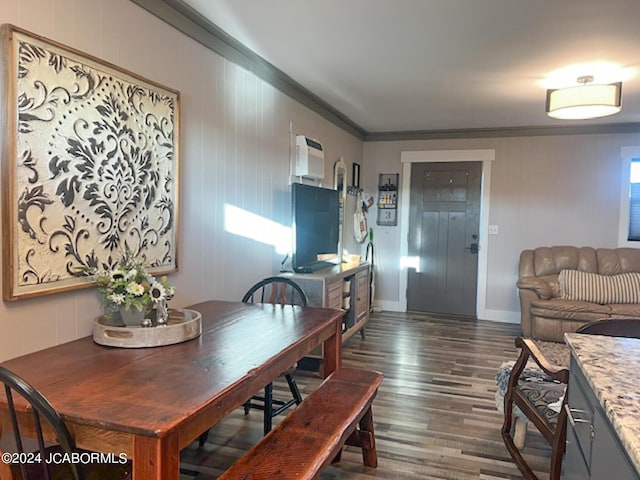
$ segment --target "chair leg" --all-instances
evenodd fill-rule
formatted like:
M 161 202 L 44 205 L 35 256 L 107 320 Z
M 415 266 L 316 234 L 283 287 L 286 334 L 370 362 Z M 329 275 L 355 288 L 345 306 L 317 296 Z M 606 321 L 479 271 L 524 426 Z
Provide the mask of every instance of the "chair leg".
M 270 382 L 265 388 L 264 403 L 264 415 L 263 420 L 264 426 L 263 430 L 265 435 L 272 429 L 273 407 L 273 386 Z
M 365 333 L 365 330 L 364 327 L 360 329 L 360 335 L 363 341 L 364 340 L 366 339 Z
M 562 408 L 558 416 L 558 422 L 556 427 L 560 433 L 557 434 L 552 445 L 552 453 L 550 473 L 549 480 L 560 480 L 562 472 L 562 461 L 566 447 L 566 442 L 567 416 L 565 408 L 567 400 L 566 393 Z
M 515 416 L 514 421 L 514 435 L 513 437 L 515 446 L 520 450 L 524 448 L 526 439 L 527 429 L 527 420 L 519 416 Z
M 246 402 L 245 402 L 243 406 L 244 410 L 244 414 L 247 415 L 249 414 L 251 407 L 251 400 L 250 400 Z
M 302 401 L 302 397 L 296 382 L 294 378 L 289 374 L 286 374 L 285 377 L 293 397 L 295 399 L 296 405 L 300 405 Z
M 201 434 L 198 440 L 199 445 L 200 447 L 204 446 L 204 445 L 208 439 L 209 434 L 209 430 L 208 430 Z

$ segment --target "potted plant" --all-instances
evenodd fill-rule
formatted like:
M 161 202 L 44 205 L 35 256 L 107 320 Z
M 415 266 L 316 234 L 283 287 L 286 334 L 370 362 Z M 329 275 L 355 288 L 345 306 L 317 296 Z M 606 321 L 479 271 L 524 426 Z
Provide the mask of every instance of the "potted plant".
M 136 258 L 131 251 L 127 250 L 113 270 L 96 270 L 92 271 L 97 289 L 103 296 L 103 302 L 106 316 L 118 312 L 126 326 L 140 326 L 142 322 L 150 313 L 152 308 L 161 306 L 166 311 L 166 302 L 174 296 L 176 288 L 169 284 L 166 276 L 161 277 L 159 281 L 149 273 L 143 263 Z

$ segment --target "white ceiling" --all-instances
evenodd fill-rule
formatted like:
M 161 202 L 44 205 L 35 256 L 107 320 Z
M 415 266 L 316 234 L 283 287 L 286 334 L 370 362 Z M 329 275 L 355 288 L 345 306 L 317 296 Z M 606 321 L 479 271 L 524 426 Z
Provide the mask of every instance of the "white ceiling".
M 396 132 L 459 129 L 603 124 L 640 122 L 640 0 L 183 0 L 190 6 L 223 30 L 329 104 L 367 132 Z M 592 75 L 604 82 L 623 80 L 623 110 L 616 115 L 595 120 L 572 122 L 551 119 L 545 115 L 545 88 L 560 86 L 557 81 L 550 83 L 548 78 L 553 72 L 589 62 L 607 62 L 612 74 L 597 68 L 574 68 L 568 76 L 572 84 L 579 75 Z

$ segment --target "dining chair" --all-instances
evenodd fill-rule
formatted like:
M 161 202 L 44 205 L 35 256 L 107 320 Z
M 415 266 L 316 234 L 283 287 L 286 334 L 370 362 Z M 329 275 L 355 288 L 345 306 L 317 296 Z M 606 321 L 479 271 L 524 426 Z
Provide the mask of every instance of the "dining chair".
M 565 450 L 567 415 L 564 407 L 567 402 L 566 388 L 569 380 L 569 365 L 557 365 L 550 361 L 551 356 L 545 353 L 545 345 L 551 342 L 537 342 L 529 338 L 518 337 L 515 341 L 515 346 L 521 349 L 520 355 L 511 370 L 507 390 L 504 397 L 504 421 L 502 429 L 502 436 L 509 453 L 526 480 L 536 480 L 537 477 L 521 452 L 516 438 L 517 430 L 512 435 L 512 427 L 514 423 L 514 406 L 518 415 L 524 415 L 539 431 L 552 447 L 549 480 L 559 480 L 561 476 L 562 460 Z M 619 337 L 640 338 L 640 319 L 606 319 L 588 323 L 579 328 L 575 333 Z M 539 370 L 535 372 L 530 361 L 534 361 Z M 556 347 L 564 347 L 568 352 L 569 346 L 557 343 Z M 549 352 L 558 358 L 557 352 L 550 348 Z
M 25 480 L 44 480 L 67 479 L 80 480 L 94 478 L 109 480 L 127 480 L 131 478 L 131 462 L 120 463 L 96 463 L 46 462 L 49 458 L 59 459 L 67 455 L 93 453 L 77 448 L 74 439 L 64 421 L 46 398 L 25 380 L 7 368 L 0 366 L 0 381 L 4 386 L 13 441 L 15 450 L 10 452 L 5 445 L 5 454 L 14 454 L 19 458 L 40 458 L 38 462 L 17 462 L 10 465 L 13 477 Z M 18 419 L 28 415 L 32 418 L 34 439 L 24 434 Z M 45 431 L 54 433 L 56 444 L 45 441 Z M 27 446 L 37 442 L 37 449 L 33 450 Z M 50 428 L 43 429 L 43 420 Z
M 555 365 L 549 361 L 540 344 L 529 338 L 517 337 L 514 345 L 520 349 L 520 355 L 511 369 L 506 392 L 504 396 L 504 420 L 501 432 L 506 447 L 513 460 L 526 480 L 534 480 L 538 478 L 519 449 L 524 443 L 523 433 L 518 432 L 518 422 L 514 434 L 512 428 L 516 419 L 525 430 L 528 422 L 532 423 L 551 446 L 552 453 L 549 480 L 556 480 L 560 479 L 561 463 L 563 454 L 567 419 L 564 407 L 566 400 L 565 390 L 569 380 L 569 365 Z M 533 367 L 532 361 L 538 368 Z M 514 413 L 520 418 L 515 418 Z
M 284 306 L 289 305 L 307 306 L 307 298 L 304 292 L 296 282 L 286 277 L 271 276 L 264 279 L 252 286 L 245 294 L 242 299 L 242 303 L 265 303 Z M 299 405 L 303 400 L 295 380 L 292 375 L 298 365 L 295 364 L 279 375 L 286 379 L 292 398 L 282 399 L 273 397 L 273 384 L 271 383 L 265 386 L 263 395 L 255 395 L 244 404 L 245 415 L 249 413 L 251 409 L 263 410 L 263 430 L 265 435 L 272 429 L 272 419 L 294 405 Z M 208 437 L 209 429 L 199 437 L 199 445 L 203 446 Z
M 265 303 L 285 305 L 294 305 L 307 306 L 307 299 L 305 293 L 295 281 L 285 277 L 268 277 L 253 285 L 243 297 L 242 302 L 247 303 Z M 273 398 L 273 387 L 271 383 L 264 387 L 264 396 L 255 396 L 244 404 L 245 415 L 249 413 L 250 409 L 264 410 L 264 435 L 272 429 L 272 418 L 282 413 L 295 404 L 299 405 L 302 401 L 302 396 L 292 375 L 298 365 L 294 364 L 286 371 L 281 374 L 286 380 L 292 397 L 286 400 Z

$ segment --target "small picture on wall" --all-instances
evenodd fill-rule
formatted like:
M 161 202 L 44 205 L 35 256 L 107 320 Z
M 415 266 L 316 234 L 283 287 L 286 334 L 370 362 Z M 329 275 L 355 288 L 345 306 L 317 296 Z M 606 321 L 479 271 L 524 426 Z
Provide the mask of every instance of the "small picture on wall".
M 3 265 L 3 299 L 11 300 L 90 286 L 92 280 L 79 272 L 84 268 L 112 268 L 125 251 L 129 250 L 148 266 L 153 275 L 177 270 L 177 252 L 179 93 L 89 55 L 5 23 L 1 28 L 3 61 L 2 74 L 3 123 L 2 177 Z

